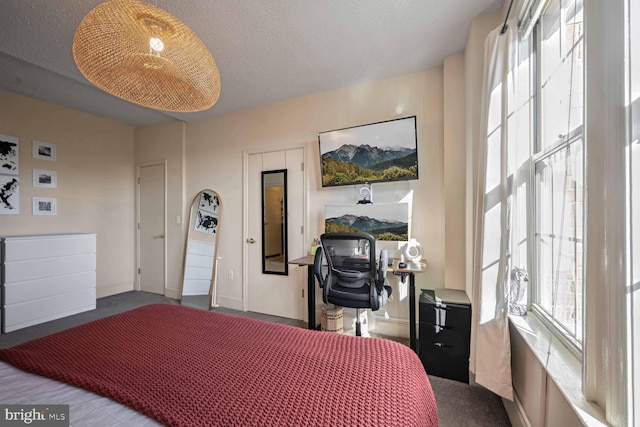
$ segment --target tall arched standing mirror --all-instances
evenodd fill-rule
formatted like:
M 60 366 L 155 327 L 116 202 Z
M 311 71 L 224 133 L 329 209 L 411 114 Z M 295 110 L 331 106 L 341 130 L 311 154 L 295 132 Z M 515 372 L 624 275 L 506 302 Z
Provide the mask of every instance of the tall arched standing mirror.
M 215 191 L 207 189 L 198 193 L 191 204 L 189 225 L 185 250 L 181 299 L 181 303 L 210 309 L 213 304 L 212 300 L 215 293 L 215 276 L 217 260 L 217 246 L 220 223 L 221 201 L 220 196 Z
M 262 259 L 263 273 L 268 274 L 273 274 L 288 275 L 287 229 L 287 169 L 282 170 L 262 171 L 262 206 L 263 216 L 262 239 Z

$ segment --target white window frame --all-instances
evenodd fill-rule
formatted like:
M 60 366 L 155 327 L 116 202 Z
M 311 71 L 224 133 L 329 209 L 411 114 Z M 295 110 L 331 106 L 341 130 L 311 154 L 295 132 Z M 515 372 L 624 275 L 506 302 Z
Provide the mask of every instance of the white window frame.
M 629 379 L 627 329 L 628 306 L 626 252 L 626 194 L 625 151 L 626 143 L 625 40 L 625 1 L 585 0 L 585 28 L 586 81 L 585 100 L 586 115 L 585 150 L 586 154 L 585 207 L 587 214 L 585 224 L 585 341 L 583 353 L 583 390 L 586 398 L 597 403 L 605 410 L 607 421 L 614 425 L 631 425 L 628 410 L 630 404 L 627 387 Z
M 539 206 L 540 202 L 536 174 L 536 165 L 581 139 L 584 153 L 585 141 L 584 115 L 582 124 L 571 130 L 568 136 L 551 143 L 542 144 L 542 92 L 541 65 L 540 61 L 542 45 L 540 34 L 541 22 L 548 5 L 552 1 L 548 0 L 542 9 L 531 36 L 533 39 L 531 52 L 535 59 L 532 69 L 533 77 L 533 97 L 535 105 L 535 113 L 534 134 L 532 140 L 533 147 L 532 151 L 529 181 L 530 197 L 530 212 L 534 211 L 531 221 L 529 240 L 530 266 L 530 309 L 541 321 L 577 358 L 582 359 L 582 343 L 544 308 L 539 304 L 541 283 L 538 273 L 539 264 L 538 243 Z M 583 296 L 584 294 L 584 282 L 585 273 L 583 268 Z M 583 89 L 586 85 L 586 73 L 583 82 Z M 583 225 L 587 215 L 583 214 Z M 582 238 L 584 254 L 584 234 Z M 583 111 L 586 111 L 586 105 L 583 105 Z M 583 177 L 586 181 L 586 169 Z M 584 336 L 584 320 L 583 322 L 583 338 Z M 538 151 L 538 147 L 545 147 Z

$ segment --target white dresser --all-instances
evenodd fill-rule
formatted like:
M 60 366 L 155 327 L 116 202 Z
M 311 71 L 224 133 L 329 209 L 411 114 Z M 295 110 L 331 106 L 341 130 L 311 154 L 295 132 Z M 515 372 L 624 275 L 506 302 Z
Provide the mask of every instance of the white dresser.
M 29 326 L 89 310 L 96 309 L 96 234 L 58 234 L 56 235 L 33 235 L 0 237 L 0 246 L 2 297 L 2 333 L 9 332 Z

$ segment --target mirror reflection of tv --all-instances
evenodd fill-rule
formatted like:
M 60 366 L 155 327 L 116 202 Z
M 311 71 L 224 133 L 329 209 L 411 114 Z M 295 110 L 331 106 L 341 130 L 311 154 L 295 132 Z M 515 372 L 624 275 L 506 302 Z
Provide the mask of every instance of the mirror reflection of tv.
M 327 187 L 381 182 L 411 180 L 418 179 L 418 169 L 416 116 L 391 120 L 370 124 L 323 132 L 318 133 L 321 164 L 322 186 Z

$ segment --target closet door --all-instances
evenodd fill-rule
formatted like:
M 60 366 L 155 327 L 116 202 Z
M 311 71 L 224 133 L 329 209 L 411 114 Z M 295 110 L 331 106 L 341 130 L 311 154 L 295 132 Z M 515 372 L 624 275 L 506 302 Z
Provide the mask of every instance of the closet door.
M 305 255 L 304 236 L 303 232 L 304 218 L 304 148 L 284 150 L 250 154 L 246 165 L 248 170 L 247 197 L 247 235 L 245 240 L 248 271 L 247 270 L 246 296 L 248 300 L 245 305 L 250 311 L 301 320 L 305 318 L 306 288 L 305 270 L 294 266 L 288 266 L 287 274 L 264 274 L 263 269 L 263 226 L 265 221 L 262 203 L 263 182 L 262 171 L 286 170 L 287 208 L 285 231 L 288 261 Z
M 165 295 L 165 255 L 166 251 L 165 242 L 166 227 L 165 208 L 166 193 L 165 164 L 163 163 L 141 165 L 138 170 L 139 212 L 138 237 L 139 241 L 139 261 L 138 268 L 139 290 Z

